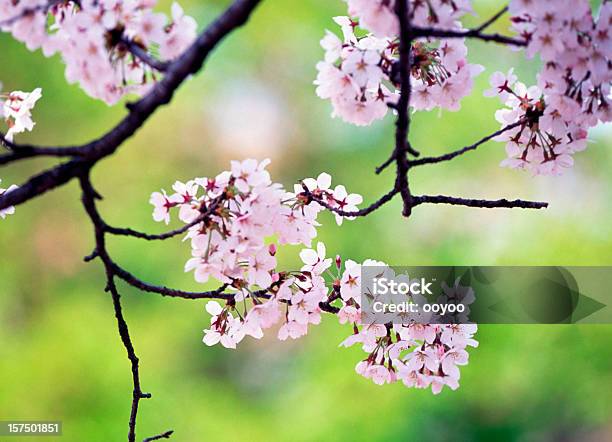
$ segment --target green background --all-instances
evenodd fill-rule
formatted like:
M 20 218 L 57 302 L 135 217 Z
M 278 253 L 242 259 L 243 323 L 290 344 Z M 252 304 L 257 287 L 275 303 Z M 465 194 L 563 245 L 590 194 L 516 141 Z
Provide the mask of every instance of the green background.
M 279 342 L 271 335 L 261 341 L 245 340 L 236 352 L 202 345 L 202 330 L 210 322 L 202 302 L 165 299 L 121 286 L 125 311 L 141 362 L 143 390 L 152 392 L 154 398 L 140 402 L 139 439 L 173 428 L 175 441 L 366 440 L 612 440 L 612 355 L 610 326 L 481 326 L 477 336 L 481 346 L 470 353 L 470 364 L 462 370 L 461 389 L 433 396 L 430 391 L 409 390 L 400 384 L 380 387 L 354 373 L 354 365 L 364 356 L 360 348 L 340 349 L 336 346 L 351 330 L 330 317 L 299 341 Z M 228 167 L 230 158 L 271 157 L 273 178 L 287 186 L 302 178 L 328 170 L 336 181 L 371 201 L 392 187 L 393 171 L 375 177 L 372 169 L 388 157 L 393 141 L 393 118 L 359 129 L 330 118 L 331 106 L 314 95 L 315 64 L 323 55 L 318 43 L 326 28 L 337 30 L 330 17 L 346 13 L 341 0 L 264 1 L 247 27 L 230 36 L 209 59 L 204 70 L 180 88 L 171 106 L 158 110 L 148 123 L 113 156 L 96 167 L 93 181 L 106 200 L 99 206 L 110 223 L 158 233 L 164 228 L 151 220 L 150 192 L 196 176 L 212 176 Z M 0 224 L 0 419 L 63 420 L 65 441 L 112 441 L 125 439 L 131 394 L 130 370 L 117 330 L 100 263 L 84 264 L 81 258 L 92 250 L 92 231 L 80 204 L 77 186 L 73 183 L 23 206 Z M 493 142 L 451 163 L 419 169 L 410 176 L 414 192 L 469 197 L 542 199 L 552 203 L 547 211 L 490 210 L 420 205 L 409 220 L 402 218 L 399 199 L 369 217 L 337 227 L 331 215 L 322 214 L 320 234 L 330 253 L 357 260 L 376 258 L 395 265 L 611 265 L 612 255 L 610 126 L 592 131 L 590 149 L 576 155 L 576 166 L 561 177 L 536 177 L 497 166 L 504 156 L 503 145 Z M 66 85 L 61 60 L 32 53 L 6 35 L 0 35 L 0 77 L 5 90 L 43 88 L 43 96 L 35 110 L 36 130 L 18 141 L 63 145 L 86 142 L 114 125 L 126 113 L 121 105 L 111 108 L 86 96 L 77 85 Z M 426 154 L 439 154 L 470 143 L 499 128 L 492 114 L 501 104 L 481 96 L 491 72 L 515 66 L 523 81 L 533 84 L 538 67 L 507 48 L 478 42 L 470 43 L 470 60 L 487 66 L 460 112 L 415 114 L 411 142 Z M 202 289 L 182 269 L 190 248 L 179 240 L 158 244 L 114 238 L 109 245 L 117 261 L 147 281 L 187 289 Z M 183 6 L 203 27 L 227 5 L 227 1 L 182 1 Z M 3 184 L 19 183 L 54 160 L 29 160 L 0 171 Z M 476 1 L 477 17 L 469 17 L 467 23 L 476 23 L 499 9 L 498 2 Z M 282 267 L 296 266 L 297 247 L 282 254 Z M 492 29 L 506 32 L 506 19 Z M 168 12 L 169 1 L 159 7 Z

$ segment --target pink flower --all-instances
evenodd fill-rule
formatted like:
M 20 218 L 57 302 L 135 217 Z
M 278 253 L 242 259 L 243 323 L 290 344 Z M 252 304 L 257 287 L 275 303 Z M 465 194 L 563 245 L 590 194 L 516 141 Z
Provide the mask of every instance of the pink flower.
M 361 294 L 361 266 L 353 261 L 348 259 L 345 264 L 345 269 L 340 282 L 340 293 L 343 300 L 346 301 L 353 300 L 359 303 Z
M 334 206 L 346 212 L 354 212 L 358 210 L 357 206 L 363 202 L 362 196 L 358 194 L 348 194 L 345 187 L 343 185 L 339 185 L 335 187 L 333 194 Z M 344 218 L 351 220 L 355 217 L 346 217 L 336 213 L 335 216 L 337 224 L 340 225 L 342 224 Z
M 250 188 L 270 184 L 270 177 L 265 168 L 269 162 L 269 160 L 265 160 L 260 163 L 253 159 L 249 159 L 242 162 L 232 161 L 232 175 L 235 179 L 235 184 L 239 191 L 247 193 L 250 189 Z
M 316 251 L 312 249 L 303 249 L 300 253 L 300 257 L 304 265 L 301 271 L 309 271 L 316 275 L 320 275 L 331 266 L 332 260 L 331 258 L 325 258 L 326 251 L 325 244 L 318 241 Z
M 156 192 L 152 193 L 149 201 L 154 207 L 153 215 L 153 219 L 157 222 L 163 221 L 167 224 L 169 224 L 170 218 L 170 209 L 176 205 L 176 204 L 170 201 L 170 200 L 163 189 L 162 192 Z
M 41 88 L 37 88 L 30 93 L 19 91 L 14 91 L 8 94 L 8 98 L 4 101 L 1 112 L 9 128 L 5 136 L 7 140 L 12 141 L 15 134 L 27 131 L 32 131 L 35 124 L 32 118 L 31 112 L 37 101 L 42 97 Z
M 485 90 L 483 95 L 487 97 L 499 96 L 502 102 L 506 103 L 505 102 L 508 96 L 512 91 L 512 87 L 518 78 L 513 73 L 513 69 L 509 69 L 508 74 L 504 74 L 501 72 L 496 72 L 491 75 L 490 79 L 491 89 Z
M 270 273 L 276 266 L 276 259 L 270 255 L 269 251 L 265 249 L 261 249 L 256 255 L 249 257 L 249 263 L 248 280 L 249 284 L 253 284 L 258 286 L 263 289 L 266 289 L 272 285 L 272 277 Z
M 358 323 L 361 318 L 361 311 L 354 306 L 349 306 L 345 305 L 339 310 L 338 317 L 340 324 L 353 323 Z

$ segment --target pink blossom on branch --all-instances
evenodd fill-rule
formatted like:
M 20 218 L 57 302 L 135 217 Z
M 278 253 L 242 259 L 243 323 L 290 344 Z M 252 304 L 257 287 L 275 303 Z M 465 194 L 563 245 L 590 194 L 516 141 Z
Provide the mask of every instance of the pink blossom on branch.
M 35 123 L 32 119 L 31 112 L 35 105 L 42 95 L 42 90 L 37 88 L 30 93 L 19 91 L 13 91 L 4 96 L 0 94 L 0 117 L 2 117 L 8 127 L 5 137 L 8 141 L 12 141 L 15 134 L 33 130 Z
M 320 45 L 325 49 L 325 59 L 317 65 L 318 75 L 315 82 L 318 97 L 330 100 L 334 110 L 333 114 L 352 124 L 364 126 L 384 117 L 388 113 L 388 108 L 398 101 L 398 84 L 396 68 L 399 60 L 399 28 L 393 1 L 375 1 L 349 0 L 349 14 L 356 18 L 338 17 L 334 19 L 342 28 L 343 41 L 328 30 Z M 467 63 L 467 48 L 462 40 L 457 39 L 443 40 L 428 38 L 416 40 L 413 44 L 411 69 L 413 93 L 411 103 L 414 110 L 431 110 L 435 108 L 456 111 L 460 109 L 460 101 L 472 91 L 474 78 L 482 71 L 482 66 Z M 412 22 L 425 26 L 435 24 L 442 28 L 461 30 L 461 26 L 457 19 L 470 10 L 468 2 L 458 2 L 455 8 L 448 7 L 449 2 L 433 1 L 430 7 L 423 2 L 412 3 Z M 356 37 L 355 30 L 358 26 L 373 32 L 363 37 Z
M 168 222 L 172 211 L 177 210 L 181 221 L 192 225 L 185 238 L 191 241 L 192 256 L 184 270 L 194 271 L 195 280 L 203 283 L 213 278 L 225 284 L 235 294 L 223 306 L 215 301 L 208 302 L 206 309 L 211 316 L 210 327 L 204 330 L 203 342 L 209 346 L 219 344 L 233 350 L 247 335 L 259 340 L 269 328 L 276 327 L 278 340 L 297 339 L 307 334 L 311 326 L 319 324 L 325 312 L 337 313 L 340 324 L 350 324 L 353 333 L 340 345 L 347 346 L 359 343 L 369 355 L 357 365 L 357 372 L 379 384 L 401 381 L 408 387 L 426 388 L 430 386 L 436 394 L 446 385 L 453 389 L 457 388 L 460 375 L 458 366 L 467 364 L 466 345 L 477 345 L 473 338 L 476 326 L 432 325 L 420 324 L 401 326 L 362 324 L 361 303 L 361 264 L 348 260 L 328 258 L 325 244 L 319 241 L 312 247 L 312 241 L 317 235 L 318 215 L 324 208 L 311 198 L 315 196 L 333 206 L 351 210 L 361 203 L 361 196 L 347 193 L 343 186 L 338 185 L 332 191 L 332 177 L 324 172 L 316 178 L 306 178 L 291 192 L 285 191 L 280 184 L 273 183 L 267 169 L 268 161 L 245 160 L 232 162 L 230 171 L 225 171 L 213 178 L 197 178 L 186 183 L 175 182 L 172 195 L 156 192 L 151 196 L 155 220 Z M 299 271 L 285 271 L 277 269 L 276 253 L 284 243 L 306 246 L 298 253 L 303 265 Z M 386 265 L 380 262 L 365 260 L 363 266 Z
M 599 123 L 612 121 L 611 103 L 612 65 L 612 48 L 610 30 L 612 11 L 612 2 L 603 2 L 598 15 L 595 19 L 588 1 L 547 1 L 528 2 L 523 0 L 512 0 L 509 8 L 512 15 L 513 29 L 528 40 L 526 53 L 529 58 L 539 54 L 544 66 L 538 76 L 538 85 L 530 88 L 517 81 L 511 70 L 507 77 L 497 71 L 491 78 L 492 89 L 484 92 L 488 96 L 498 95 L 507 108 L 496 112 L 496 119 L 504 126 L 521 122 L 519 126 L 500 135 L 496 140 L 506 142 L 507 159 L 502 162 L 502 166 L 530 170 L 533 174 L 558 175 L 574 164 L 573 154 L 586 149 L 588 130 Z
M 40 7 L 40 2 L 0 0 L 0 23 L 7 21 L 0 31 L 10 32 L 14 38 L 25 43 L 29 50 L 42 49 L 45 56 L 60 54 L 66 66 L 65 76 L 69 83 L 79 83 L 86 93 L 113 105 L 127 93 L 144 94 L 158 79 L 155 66 L 151 66 L 134 52 L 139 51 L 154 59 L 153 55 L 158 54 L 162 60 L 172 60 L 182 53 L 195 39 L 197 26 L 194 19 L 185 15 L 177 3 L 172 4 L 172 16 L 170 20 L 163 14 L 153 12 L 156 1 L 94 0 L 52 2 L 49 7 Z

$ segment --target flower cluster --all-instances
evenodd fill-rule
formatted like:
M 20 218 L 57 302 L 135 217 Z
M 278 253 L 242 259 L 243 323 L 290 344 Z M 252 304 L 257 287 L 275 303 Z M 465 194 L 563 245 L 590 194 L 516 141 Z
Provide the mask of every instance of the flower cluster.
M 491 78 L 492 88 L 484 92 L 488 96 L 497 95 L 507 107 L 496 112 L 496 118 L 503 127 L 518 123 L 514 128 L 505 131 L 495 138 L 495 140 L 505 142 L 508 158 L 502 161 L 501 166 L 528 170 L 535 175 L 560 175 L 564 169 L 573 166 L 573 154 L 586 148 L 587 140 L 587 130 L 578 123 L 577 118 L 579 111 L 576 104 L 572 99 L 559 96 L 548 96 L 537 86 L 527 87 L 517 79 L 512 70 L 506 75 L 496 71 Z
M 211 277 L 231 286 L 246 297 L 251 293 L 251 288 L 267 289 L 274 283 L 278 283 L 280 276 L 272 270 L 277 266 L 275 257 L 277 246 L 286 244 L 310 246 L 317 233 L 317 216 L 324 208 L 314 200 L 320 198 L 329 204 L 350 211 L 357 208 L 362 199 L 359 195 L 347 193 L 343 185 L 330 190 L 331 176 L 322 173 L 317 179 L 305 179 L 302 184 L 296 184 L 293 192 L 286 191 L 280 184 L 273 183 L 266 168 L 269 161 L 258 162 L 251 159 L 242 162 L 232 161 L 230 171 L 226 171 L 213 178 L 197 178 L 186 183 L 176 182 L 173 187 L 174 193 L 169 196 L 165 191 L 152 193 L 150 201 L 154 206 L 153 218 L 157 221 L 169 222 L 171 209 L 176 208 L 180 220 L 187 224 L 193 223 L 187 235 L 191 241 L 193 258 L 186 263 L 186 271 L 195 270 L 195 280 L 204 283 Z M 338 214 L 337 221 L 341 224 L 342 218 Z
M 11 33 L 16 39 L 25 43 L 31 51 L 40 48 L 47 57 L 59 52 L 66 66 L 66 78 L 71 83 L 78 82 L 90 96 L 103 100 L 109 104 L 114 104 L 124 95 L 130 93 L 142 94 L 157 80 L 154 70 L 131 52 L 129 47 L 135 47 L 144 53 L 157 54 L 163 60 L 170 60 L 178 56 L 196 37 L 196 23 L 194 19 L 185 15 L 177 3 L 172 4 L 172 17 L 169 21 L 164 14 L 153 12 L 156 0 L 85 0 L 79 1 L 67 0 L 50 2 L 48 7 L 42 8 L 37 1 L 22 1 L 0 0 L 0 22 L 7 20 L 7 24 L 0 29 Z M 10 20 L 21 15 L 19 20 Z
M 348 0 L 349 14 L 360 20 L 337 16 L 334 20 L 342 27 L 343 39 L 328 31 L 320 44 L 325 50 L 325 60 L 317 64 L 318 76 L 315 82 L 318 96 L 331 101 L 334 109 L 333 115 L 356 125 L 367 125 L 385 116 L 390 106 L 398 100 L 399 25 L 394 10 L 394 1 Z M 415 110 L 431 110 L 435 108 L 459 111 L 461 99 L 469 94 L 473 87 L 473 78 L 482 71 L 482 66 L 467 64 L 467 48 L 463 40 L 418 39 L 412 44 L 411 75 L 413 93 L 411 104 Z M 412 1 L 411 6 L 412 22 L 418 25 L 429 25 L 433 23 L 442 28 L 460 30 L 461 26 L 457 19 L 470 10 L 469 2 L 448 2 L 440 0 L 429 2 Z M 355 35 L 358 26 L 372 32 L 361 37 Z
M 193 257 L 185 265 L 185 271 L 194 270 L 196 282 L 207 282 L 211 277 L 223 283 L 227 291 L 225 305 L 213 300 L 207 303 L 206 310 L 211 315 L 210 326 L 204 332 L 203 342 L 207 345 L 220 344 L 227 348 L 235 348 L 247 335 L 260 340 L 265 330 L 275 327 L 278 340 L 297 339 L 307 334 L 310 325 L 320 324 L 322 312 L 336 313 L 341 324 L 351 324 L 354 333 L 340 345 L 347 346 L 359 342 L 370 355 L 356 367 L 358 372 L 380 384 L 401 379 L 407 386 L 426 387 L 430 385 L 437 394 L 445 384 L 454 389 L 458 386 L 459 372 L 456 366 L 467 364 L 466 345 L 477 345 L 472 337 L 476 330 L 475 326 L 427 325 L 390 326 L 363 325 L 361 310 L 361 265 L 353 261 L 327 257 L 326 248 L 321 241 L 311 248 L 312 240 L 317 236 L 317 216 L 324 208 L 317 200 L 352 213 L 362 201 L 359 195 L 347 193 L 345 188 L 339 185 L 331 190 L 331 177 L 324 172 L 316 178 L 306 178 L 290 193 L 272 181 L 266 169 L 268 161 L 247 160 L 242 162 L 232 161 L 230 170 L 211 178 L 198 178 L 186 183 L 176 182 L 170 195 L 164 191 L 153 193 L 150 201 L 154 207 L 153 217 L 157 221 L 169 222 L 171 210 L 177 210 L 179 219 L 190 226 L 186 237 L 191 241 Z M 297 271 L 279 271 L 276 256 L 279 247 L 285 244 L 304 245 L 299 254 L 303 266 Z M 362 265 L 386 265 L 367 259 Z M 417 361 L 427 357 L 427 366 Z M 339 225 L 344 217 L 336 215 Z
M 12 141 L 15 134 L 27 131 L 32 131 L 35 124 L 32 118 L 31 112 L 38 100 L 42 97 L 41 89 L 39 87 L 30 93 L 19 91 L 15 91 L 11 92 L 6 95 L 0 95 L 0 118 L 3 118 L 8 128 L 5 137 L 8 141 Z
M 537 2 L 514 0 L 509 4 L 512 17 L 513 29 L 528 41 L 526 52 L 529 58 L 539 54 L 544 66 L 538 76 L 538 85 L 530 88 L 518 82 L 511 71 L 507 76 L 497 72 L 491 78 L 492 88 L 485 95 L 498 95 L 504 104 L 510 108 L 498 112 L 497 118 L 503 126 L 522 121 L 521 125 L 497 138 L 505 142 L 508 157 L 501 165 L 529 170 L 534 174 L 560 174 L 564 169 L 573 165 L 573 154 L 586 148 L 588 130 L 599 123 L 612 121 L 611 99 L 612 60 L 612 2 L 603 2 L 596 21 L 588 1 L 554 1 L 544 0 Z
M 459 387 L 460 372 L 458 366 L 468 364 L 468 354 L 466 350 L 468 346 L 476 347 L 479 343 L 472 338 L 478 329 L 475 324 L 427 324 L 415 323 L 408 325 L 382 325 L 378 324 L 364 325 L 341 344 L 347 347 L 358 343 L 368 355 L 365 359 L 359 362 L 355 368 L 358 373 L 379 385 L 401 381 L 408 387 L 423 388 L 431 387 L 434 394 L 438 394 L 445 385 L 454 390 Z
M 361 299 L 362 289 L 360 279 L 361 266 L 348 260 L 340 285 L 340 297 L 343 305 L 339 313 L 340 323 L 353 323 L 353 333 L 339 345 L 348 347 L 359 344 L 368 355 L 355 368 L 358 373 L 379 385 L 401 381 L 408 387 L 424 388 L 431 387 L 435 394 L 439 393 L 445 384 L 453 390 L 459 387 L 460 372 L 457 366 L 467 364 L 468 358 L 466 347 L 479 345 L 473 338 L 477 330 L 477 325 L 467 323 L 468 307 L 466 314 L 442 316 L 420 309 L 414 312 L 381 314 L 373 312 L 371 306 L 377 301 L 391 303 L 389 295 L 369 294 L 370 298 Z M 436 303 L 453 303 L 472 304 L 475 298 L 472 288 L 460 286 L 458 278 L 453 285 L 442 284 L 442 293 Z M 380 269 L 381 275 L 397 282 L 410 282 L 408 275 L 396 275 L 393 269 L 381 262 L 367 260 L 361 265 Z M 410 294 L 409 301 L 423 306 L 427 301 L 422 295 Z
M 14 214 L 16 209 L 12 206 L 9 207 L 1 210 L 0 211 L 0 218 L 4 219 L 7 215 Z M 10 185 L 7 189 L 3 188 L 0 188 L 0 196 L 5 195 L 3 194 L 7 193 L 19 187 L 15 185 Z M 2 180 L 0 178 L 0 184 Z

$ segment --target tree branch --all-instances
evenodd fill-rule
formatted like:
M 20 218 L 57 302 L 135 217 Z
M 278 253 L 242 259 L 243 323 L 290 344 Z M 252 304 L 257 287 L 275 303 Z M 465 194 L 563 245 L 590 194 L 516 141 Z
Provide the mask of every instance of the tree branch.
M 447 30 L 430 27 L 413 27 L 413 33 L 415 38 L 426 38 L 430 37 L 441 38 L 472 38 L 481 40 L 487 42 L 494 42 L 506 45 L 517 46 L 527 46 L 527 40 L 518 39 L 497 34 L 489 34 L 483 33 L 477 28 L 463 31 Z
M 144 442 L 150 442 L 155 441 L 161 439 L 169 439 L 173 432 L 172 430 L 160 434 L 152 437 L 145 438 L 143 441 Z
M 539 202 L 520 200 L 513 200 L 511 201 L 506 199 L 492 200 L 468 199 L 439 195 L 436 196 L 428 195 L 418 196 L 413 197 L 414 202 L 414 206 L 422 204 L 443 204 L 456 205 L 479 208 L 512 208 L 535 209 L 541 209 L 549 207 L 547 202 Z
M 224 196 L 223 194 L 213 200 L 207 209 L 203 212 L 193 221 L 180 228 L 161 234 L 149 234 L 137 231 L 130 228 L 118 228 L 110 226 L 106 224 L 104 229 L 108 233 L 120 236 L 130 236 L 151 241 L 158 240 L 165 240 L 179 235 L 188 232 L 189 229 L 201 223 L 215 212 Z
M 393 199 L 393 197 L 400 191 L 394 188 L 370 205 L 357 211 L 346 211 L 331 205 L 323 199 L 311 193 L 303 183 L 302 185 L 305 194 L 320 205 L 332 212 L 345 217 L 364 217 L 377 210 L 385 204 Z
M 156 70 L 160 72 L 166 72 L 170 66 L 170 62 L 157 60 L 148 53 L 144 48 L 133 41 L 126 38 L 122 38 L 121 42 L 131 54 L 142 62 Z
M 219 299 L 228 300 L 233 299 L 234 295 L 233 293 L 224 293 L 225 289 L 229 286 L 225 284 L 214 290 L 203 292 L 192 292 L 169 288 L 164 286 L 156 286 L 145 282 L 135 276 L 122 268 L 117 264 L 113 262 L 111 264 L 113 274 L 114 274 L 128 284 L 142 291 L 152 293 L 156 293 L 166 297 L 178 298 L 194 300 L 203 299 Z
M 411 47 L 413 38 L 412 27 L 410 20 L 409 0 L 398 0 L 396 6 L 396 11 L 400 24 L 400 45 L 399 49 L 400 53 L 399 59 L 400 81 L 400 97 L 397 106 L 397 110 L 398 114 L 396 124 L 395 147 L 395 157 L 397 168 L 397 174 L 395 188 L 400 192 L 403 202 L 403 209 L 402 214 L 406 217 L 410 216 L 413 205 L 408 180 L 409 161 L 407 156 L 409 143 L 408 138 L 410 126 L 410 116 L 409 112 L 411 89 Z
M 480 33 L 486 29 L 494 23 L 505 14 L 508 10 L 508 6 L 506 5 L 499 11 L 488 20 L 483 23 L 478 27 L 474 29 L 475 32 Z
M 120 336 L 127 353 L 131 366 L 133 386 L 132 402 L 129 421 L 128 442 L 134 442 L 136 434 L 136 421 L 140 400 L 144 398 L 150 398 L 151 395 L 142 391 L 140 382 L 139 367 L 139 360 L 135 353 L 129 332 L 128 326 L 123 315 L 120 296 L 114 281 L 114 271 L 111 260 L 106 249 L 104 229 L 103 228 L 103 222 L 96 208 L 95 201 L 99 196 L 92 186 L 89 178 L 88 171 L 80 177 L 82 193 L 82 203 L 92 222 L 94 227 L 96 250 L 104 265 L 105 269 L 107 282 L 106 291 L 111 293 Z
M 0 131 L 0 144 L 2 144 L 10 151 L 9 153 L 0 155 L 0 165 L 6 164 L 23 159 L 27 158 L 44 156 L 59 157 L 75 157 L 81 155 L 80 149 L 68 148 L 44 148 L 31 145 L 20 145 L 6 139 L 5 135 Z
M 524 124 L 522 120 L 509 125 L 489 135 L 470 145 L 446 154 L 436 157 L 427 157 L 413 160 L 409 166 L 414 167 L 429 164 L 433 164 L 452 160 L 456 157 L 468 152 L 476 149 L 483 144 L 507 131 Z

